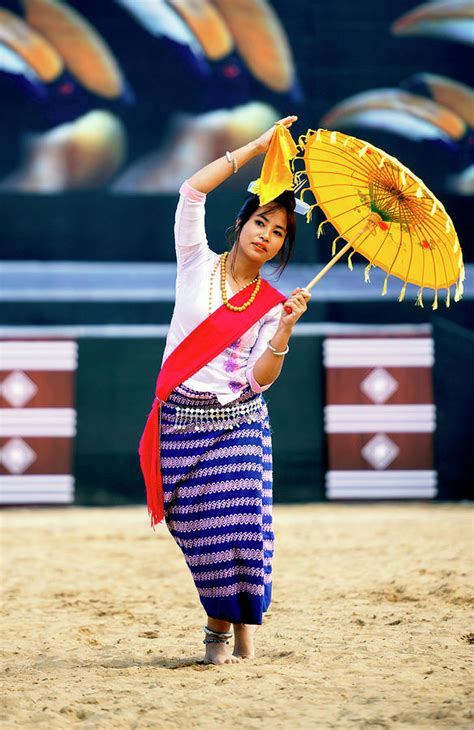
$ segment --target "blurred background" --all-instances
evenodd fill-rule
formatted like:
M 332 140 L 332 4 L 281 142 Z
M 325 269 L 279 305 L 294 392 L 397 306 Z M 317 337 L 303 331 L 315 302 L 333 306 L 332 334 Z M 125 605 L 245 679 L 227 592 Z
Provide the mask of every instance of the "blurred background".
M 415 307 L 416 288 L 398 304 L 399 285 L 390 279 L 386 297 L 380 297 L 384 277 L 374 272 L 370 285 L 364 283 L 362 258 L 354 257 L 354 271 L 339 263 L 315 289 L 306 319 L 297 327 L 283 376 L 267 394 L 274 431 L 275 501 L 395 499 L 468 499 L 473 470 L 471 374 L 474 368 L 472 198 L 474 193 L 472 55 L 474 15 L 470 1 L 446 0 L 421 5 L 405 0 L 395 3 L 304 0 L 293 2 L 257 0 L 25 0 L 0 3 L 0 90 L 1 352 L 0 501 L 4 504 L 132 504 L 146 501 L 137 456 L 138 442 L 153 396 L 174 299 L 173 220 L 179 186 L 195 169 L 257 136 L 283 115 L 298 114 L 293 137 L 319 127 L 346 132 L 378 145 L 410 167 L 443 202 L 457 229 L 466 264 L 465 298 L 447 308 Z M 308 224 L 299 220 L 298 246 L 292 263 L 277 284 L 285 292 L 305 284 L 331 256 L 332 231 L 317 237 L 318 215 Z M 213 250 L 224 250 L 224 230 L 233 222 L 249 181 L 259 175 L 261 160 L 247 166 L 207 199 L 207 232 Z

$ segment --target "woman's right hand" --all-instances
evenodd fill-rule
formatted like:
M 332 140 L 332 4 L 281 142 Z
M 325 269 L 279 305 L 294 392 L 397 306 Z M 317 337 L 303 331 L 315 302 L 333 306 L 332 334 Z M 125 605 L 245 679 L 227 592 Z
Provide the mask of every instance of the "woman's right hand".
M 272 127 L 255 140 L 255 143 L 259 154 L 265 154 L 267 151 L 275 129 L 275 124 L 281 124 L 287 128 L 291 127 L 294 122 L 299 118 L 294 115 L 290 115 L 277 121 Z
M 207 193 L 213 190 L 231 175 L 234 169 L 234 164 L 229 164 L 226 156 L 222 156 L 202 168 L 192 175 L 187 181 L 190 186 L 203 193 Z M 266 153 L 270 144 L 275 128 L 275 124 L 259 137 L 240 148 L 231 152 L 231 160 L 233 156 L 238 169 L 240 168 L 257 155 Z M 295 115 L 291 115 L 279 120 L 276 124 L 281 124 L 288 128 L 298 119 Z

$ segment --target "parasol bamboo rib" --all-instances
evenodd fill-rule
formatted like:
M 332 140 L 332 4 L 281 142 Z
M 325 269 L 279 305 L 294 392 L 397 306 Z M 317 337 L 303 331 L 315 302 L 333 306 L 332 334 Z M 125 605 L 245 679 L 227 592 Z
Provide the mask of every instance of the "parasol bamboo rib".
M 332 267 L 351 247 L 353 247 L 357 240 L 366 232 L 373 229 L 382 219 L 378 213 L 370 213 L 365 224 L 349 242 L 342 248 L 340 250 L 326 265 L 304 288 L 305 290 L 309 291 Z

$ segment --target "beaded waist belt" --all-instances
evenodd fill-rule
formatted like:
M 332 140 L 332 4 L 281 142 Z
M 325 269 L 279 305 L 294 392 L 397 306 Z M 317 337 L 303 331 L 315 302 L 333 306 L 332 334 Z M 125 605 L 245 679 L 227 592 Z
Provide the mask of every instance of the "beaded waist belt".
M 234 401 L 227 405 L 220 404 L 215 396 L 209 393 L 198 393 L 182 386 L 173 392 L 162 408 L 162 426 L 167 430 L 171 428 L 184 430 L 188 428 L 198 431 L 204 431 L 219 428 L 233 428 L 245 422 L 250 423 L 267 416 L 267 409 L 266 404 L 260 394 L 256 394 L 251 391 L 244 392 L 238 401 Z

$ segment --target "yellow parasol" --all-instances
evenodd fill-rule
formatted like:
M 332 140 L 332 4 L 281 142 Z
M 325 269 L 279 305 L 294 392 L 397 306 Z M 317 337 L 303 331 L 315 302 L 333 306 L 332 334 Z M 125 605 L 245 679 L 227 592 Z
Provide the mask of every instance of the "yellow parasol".
M 332 223 L 339 235 L 333 240 L 333 258 L 305 288 L 310 290 L 344 254 L 352 248 L 348 263 L 352 269 L 352 256 L 357 252 L 369 261 L 365 269 L 365 280 L 369 281 L 369 273 L 372 266 L 378 266 L 386 272 L 382 295 L 386 293 L 388 276 L 394 276 L 404 281 L 398 301 L 403 300 L 408 282 L 417 285 L 419 289 L 416 304 L 423 306 L 422 293 L 426 287 L 434 290 L 433 310 L 438 306 L 438 289 L 447 289 L 446 306 L 450 304 L 450 286 L 455 286 L 454 300 L 459 301 L 463 291 L 464 269 L 461 249 L 453 223 L 443 206 L 418 177 L 396 159 L 369 143 L 339 132 L 320 129 L 307 132 L 298 142 L 299 153 L 294 158 L 294 165 L 303 162 L 304 169 L 294 174 L 297 189 L 302 187 L 301 198 L 309 189 L 317 201 L 309 208 L 308 221 L 313 209 L 319 207 L 326 216 L 318 228 L 318 237 L 326 223 Z M 265 189 L 261 178 L 259 194 L 267 197 L 274 191 Z M 343 239 L 348 242 L 336 253 L 336 243 Z M 291 136 L 289 130 L 279 130 L 279 136 Z M 272 159 L 278 159 L 273 148 Z

